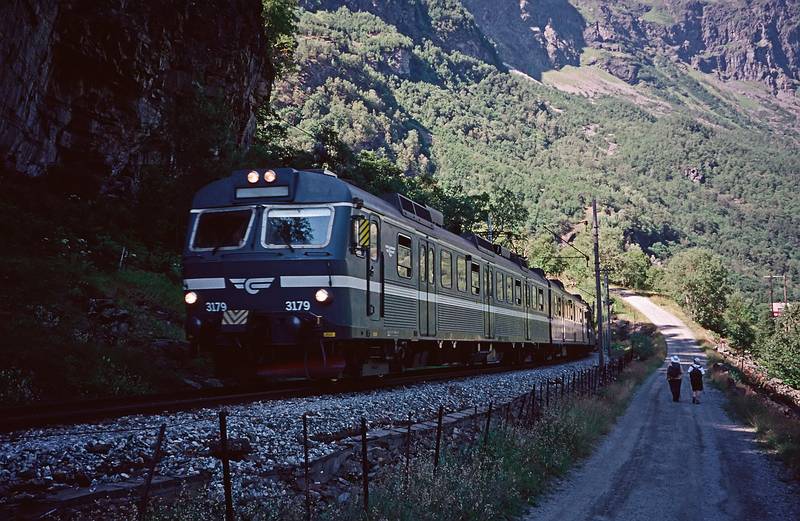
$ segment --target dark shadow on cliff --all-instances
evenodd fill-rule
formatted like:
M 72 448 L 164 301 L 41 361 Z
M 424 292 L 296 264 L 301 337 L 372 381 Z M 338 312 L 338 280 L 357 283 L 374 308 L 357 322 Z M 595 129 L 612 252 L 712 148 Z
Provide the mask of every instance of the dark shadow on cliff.
M 462 0 L 465 6 L 475 18 L 476 22 L 483 32 L 493 41 L 502 60 L 508 67 L 519 70 L 540 81 L 543 72 L 547 70 L 558 69 L 566 65 L 578 65 L 580 61 L 580 52 L 585 45 L 583 34 L 586 23 L 582 15 L 566 0 L 532 0 L 527 3 L 509 0 L 492 1 L 482 0 Z

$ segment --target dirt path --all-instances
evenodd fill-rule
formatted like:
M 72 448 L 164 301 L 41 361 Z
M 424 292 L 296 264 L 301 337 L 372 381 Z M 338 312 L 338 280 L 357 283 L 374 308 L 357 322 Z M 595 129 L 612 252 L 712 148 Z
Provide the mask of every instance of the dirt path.
M 604 520 L 625 521 L 714 520 L 800 520 L 800 486 L 780 481 L 781 465 L 760 451 L 751 431 L 731 421 L 723 410 L 724 395 L 707 383 L 701 405 L 692 405 L 688 380 L 684 378 L 680 403 L 673 403 L 665 379 L 665 365 L 644 382 L 633 398 L 630 407 L 592 457 L 576 470 L 539 506 L 532 509 L 525 517 L 525 521 Z M 674 316 L 644 297 L 623 293 L 624 298 L 658 326 L 667 339 L 669 355 L 679 355 L 686 372 L 693 356 L 705 359 L 690 329 Z

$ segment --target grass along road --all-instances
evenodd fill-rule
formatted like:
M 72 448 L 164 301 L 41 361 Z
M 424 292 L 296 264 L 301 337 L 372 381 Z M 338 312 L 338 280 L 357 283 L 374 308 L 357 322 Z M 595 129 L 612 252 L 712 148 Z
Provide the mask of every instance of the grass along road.
M 665 380 L 665 365 L 644 383 L 634 397 L 628 410 L 592 457 L 569 477 L 547 500 L 527 514 L 527 520 L 583 519 L 587 520 L 696 519 L 712 520 L 795 519 L 800 511 L 800 494 L 797 486 L 779 480 L 780 464 L 769 458 L 758 446 L 753 431 L 732 422 L 723 409 L 725 398 L 721 392 L 708 384 L 700 405 L 691 404 L 688 382 L 684 379 L 681 403 L 672 403 Z M 706 360 L 691 330 L 671 313 L 652 302 L 649 298 L 622 291 L 622 297 L 658 326 L 667 341 L 668 354 L 680 356 L 684 364 L 690 363 L 693 356 Z

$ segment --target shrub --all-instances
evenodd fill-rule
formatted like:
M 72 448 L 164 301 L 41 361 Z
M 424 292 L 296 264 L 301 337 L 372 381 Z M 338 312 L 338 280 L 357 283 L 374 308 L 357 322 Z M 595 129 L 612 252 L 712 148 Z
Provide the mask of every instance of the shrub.
M 653 341 L 651 337 L 642 333 L 637 332 L 632 334 L 630 339 L 633 352 L 637 359 L 644 360 L 651 358 L 655 353 L 656 349 Z

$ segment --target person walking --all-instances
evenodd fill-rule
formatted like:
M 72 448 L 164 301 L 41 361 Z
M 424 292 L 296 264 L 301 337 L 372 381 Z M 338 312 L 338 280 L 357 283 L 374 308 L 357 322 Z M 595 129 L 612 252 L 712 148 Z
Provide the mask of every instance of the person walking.
M 680 398 L 681 384 L 683 372 L 680 364 L 680 360 L 678 356 L 674 355 L 671 358 L 671 362 L 667 369 L 667 379 L 672 395 L 673 402 L 679 402 Z
M 703 377 L 705 370 L 700 364 L 698 358 L 694 358 L 693 363 L 688 372 L 688 374 L 692 390 L 692 404 L 699 404 L 699 396 L 703 389 Z

